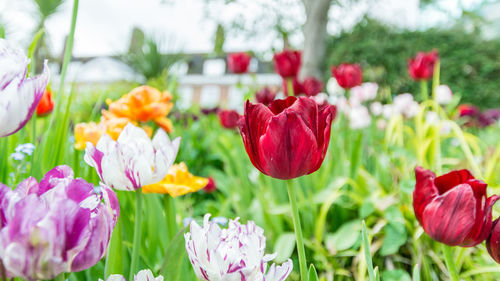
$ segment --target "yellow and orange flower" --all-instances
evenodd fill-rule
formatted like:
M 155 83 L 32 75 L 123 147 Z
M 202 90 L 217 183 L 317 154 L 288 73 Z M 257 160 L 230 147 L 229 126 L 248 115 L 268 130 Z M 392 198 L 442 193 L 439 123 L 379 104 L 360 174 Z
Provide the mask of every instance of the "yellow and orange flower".
M 172 128 L 172 122 L 166 117 L 172 109 L 173 105 L 171 101 L 172 97 L 168 91 L 161 92 L 153 87 L 147 86 L 141 86 L 134 89 L 117 100 L 112 102 L 108 100 L 109 109 L 102 112 L 103 117 L 107 119 L 120 118 L 127 118 L 134 121 L 144 122 L 153 121 L 167 132 L 171 132 Z
M 164 179 L 158 183 L 144 186 L 142 188 L 143 193 L 152 193 L 169 194 L 173 197 L 175 197 L 198 191 L 206 186 L 209 180 L 207 178 L 199 177 L 193 175 L 189 172 L 187 167 L 184 162 L 180 162 L 182 163 L 172 165 L 169 170 L 168 173 Z
M 89 123 L 80 123 L 76 124 L 74 131 L 75 141 L 74 147 L 78 150 L 84 150 L 86 147 L 86 143 L 91 141 L 95 146 L 105 130 L 101 125 L 94 122 Z
M 116 141 L 123 130 L 128 123 L 132 123 L 136 126 L 136 122 L 132 122 L 127 118 L 110 118 L 112 119 L 101 118 L 101 122 L 97 124 L 93 122 L 87 123 L 82 123 L 76 124 L 74 131 L 75 139 L 75 143 L 74 147 L 78 150 L 82 150 L 86 148 L 86 143 L 91 142 L 95 146 L 102 135 L 106 133 L 108 135 L 114 140 Z M 144 129 L 150 138 L 152 134 L 152 128 L 146 126 L 141 127 Z

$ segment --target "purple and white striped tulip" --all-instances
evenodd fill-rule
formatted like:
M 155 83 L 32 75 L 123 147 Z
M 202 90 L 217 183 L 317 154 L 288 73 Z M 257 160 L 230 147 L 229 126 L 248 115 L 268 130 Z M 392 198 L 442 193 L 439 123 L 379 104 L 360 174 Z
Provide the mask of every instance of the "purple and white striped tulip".
M 273 259 L 277 255 L 265 255 L 266 239 L 263 232 L 263 229 L 255 225 L 254 221 L 248 221 L 247 225 L 238 223 L 238 219 L 229 221 L 228 229 L 221 229 L 217 223 L 209 220 L 210 216 L 208 213 L 204 218 L 204 223 L 201 227 L 193 220 L 190 225 L 190 232 L 185 234 L 186 249 L 191 263 L 196 274 L 200 280 L 211 281 L 284 281 L 292 271 L 293 263 L 289 260 L 280 266 L 273 265 L 268 269 L 267 263 Z
M 42 97 L 48 83 L 50 74 L 47 65 L 45 61 L 43 73 L 39 76 L 28 78 L 26 77 L 29 60 L 20 49 L 14 48 L 5 40 L 0 38 L 0 137 L 5 137 L 15 133 L 23 127 L 30 119 Z
M 51 279 L 63 272 L 75 272 L 89 268 L 97 263 L 104 255 L 108 246 L 111 235 L 119 215 L 119 204 L 115 193 L 109 187 L 96 187 L 82 179 L 75 179 L 71 168 L 67 166 L 58 166 L 48 172 L 39 183 L 32 177 L 28 178 L 19 184 L 15 190 L 0 184 L 0 257 L 7 271 L 8 277 L 21 277 L 28 280 Z
M 151 141 L 144 130 L 129 123 L 121 133 L 116 142 L 107 135 L 103 135 L 98 142 L 96 148 L 92 143 L 87 142 L 85 157 L 85 161 L 91 166 L 95 168 L 102 182 L 106 185 L 119 190 L 124 190 L 133 191 L 147 185 L 156 183 L 162 180 L 166 175 L 168 170 L 175 160 L 180 144 L 180 138 L 176 138 L 171 142 L 168 136 L 163 130 L 159 129 Z
M 140 270 L 134 277 L 134 281 L 162 281 L 165 279 L 161 275 L 155 278 L 151 270 Z M 110 275 L 107 279 L 106 281 L 126 281 L 125 277 L 121 275 L 117 274 L 113 275 Z M 99 279 L 99 281 L 102 281 L 102 279 Z

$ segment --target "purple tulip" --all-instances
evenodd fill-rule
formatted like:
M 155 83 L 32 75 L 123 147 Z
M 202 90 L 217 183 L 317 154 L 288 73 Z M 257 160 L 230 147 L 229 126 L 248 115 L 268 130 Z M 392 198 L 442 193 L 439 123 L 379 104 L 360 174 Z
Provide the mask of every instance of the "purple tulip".
M 0 137 L 5 137 L 15 133 L 19 130 L 29 121 L 45 91 L 49 78 L 49 70 L 45 61 L 43 73 L 39 76 L 27 78 L 27 67 L 29 60 L 20 49 L 13 48 L 5 39 L 0 39 Z
M 119 205 L 115 193 L 108 187 L 96 187 L 82 179 L 75 179 L 71 168 L 67 166 L 58 166 L 48 172 L 39 183 L 32 177 L 28 178 L 19 184 L 15 190 L 0 184 L 0 215 L 1 219 L 0 242 L 0 257 L 7 271 L 8 277 L 21 277 L 29 280 L 38 279 L 51 279 L 63 272 L 75 272 L 89 268 L 97 263 L 105 254 L 111 235 L 119 214 Z

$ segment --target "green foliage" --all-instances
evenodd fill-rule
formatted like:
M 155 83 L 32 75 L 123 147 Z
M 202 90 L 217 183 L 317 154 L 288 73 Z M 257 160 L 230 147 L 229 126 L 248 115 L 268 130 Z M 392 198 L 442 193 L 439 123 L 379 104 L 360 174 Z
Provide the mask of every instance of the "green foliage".
M 223 55 L 224 53 L 223 47 L 226 39 L 226 33 L 223 25 L 222 24 L 218 24 L 216 30 L 214 38 L 214 53 L 217 55 Z
M 132 50 L 119 58 L 127 64 L 137 73 L 143 76 L 147 80 L 162 76 L 166 72 L 177 62 L 182 59 L 182 55 L 178 54 L 166 54 L 162 53 L 160 40 L 157 39 L 152 36 L 145 36 L 143 42 L 140 41 L 131 43 Z M 136 45 L 142 43 L 141 46 Z
M 376 21 L 366 18 L 354 27 L 352 31 L 342 33 L 338 36 L 329 38 L 327 50 L 327 57 L 325 69 L 330 65 L 334 65 L 344 62 L 360 62 L 364 70 L 364 81 L 374 81 L 385 87 L 389 87 L 393 94 L 408 92 L 415 94 L 419 92 L 418 83 L 411 80 L 407 71 L 407 61 L 419 51 L 429 51 L 433 49 L 438 49 L 441 60 L 441 80 L 443 84 L 448 84 L 454 93 L 462 96 L 462 101 L 488 107 L 500 106 L 499 90 L 500 86 L 500 40 L 488 41 L 482 39 L 477 33 L 469 33 L 458 27 L 450 29 L 431 29 L 424 31 L 397 30 L 381 24 Z
M 57 12 L 59 8 L 64 2 L 64 0 L 34 0 L 35 5 L 36 4 L 41 20 L 39 21 L 43 22 L 49 17 Z

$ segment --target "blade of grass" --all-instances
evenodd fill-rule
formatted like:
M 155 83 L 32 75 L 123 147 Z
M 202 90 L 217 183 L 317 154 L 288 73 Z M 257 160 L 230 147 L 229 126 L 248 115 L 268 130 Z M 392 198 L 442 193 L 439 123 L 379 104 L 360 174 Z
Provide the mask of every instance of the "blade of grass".
M 363 249 L 367 265 L 368 273 L 370 281 L 376 281 L 373 265 L 373 264 L 370 251 L 370 246 L 367 233 L 366 225 L 364 219 L 362 222 L 362 237 Z

